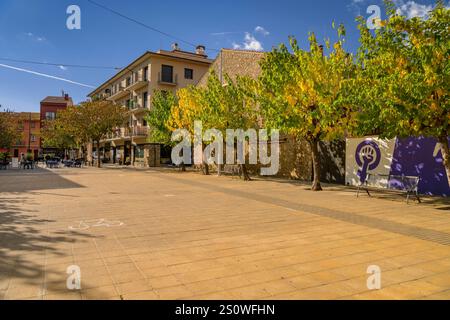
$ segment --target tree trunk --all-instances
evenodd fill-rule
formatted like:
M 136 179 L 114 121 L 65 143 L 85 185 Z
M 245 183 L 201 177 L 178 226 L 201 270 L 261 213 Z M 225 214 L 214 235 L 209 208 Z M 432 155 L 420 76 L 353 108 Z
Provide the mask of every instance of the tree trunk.
M 181 166 L 181 170 L 182 172 L 186 172 L 186 167 L 184 162 L 183 162 L 179 165 Z
M 207 162 L 206 163 L 205 159 L 206 161 L 205 156 L 203 151 L 205 150 L 205 145 L 203 142 L 202 147 L 202 171 L 204 175 L 210 175 L 209 170 L 209 166 Z
M 450 185 L 450 162 L 449 143 L 448 138 L 447 136 L 443 136 L 439 138 L 439 141 L 442 147 L 441 150 L 443 158 L 443 161 L 447 176 L 449 187 Z
M 204 169 L 202 170 L 205 176 L 206 175 L 210 175 L 209 169 L 209 165 L 205 162 L 203 162 L 202 168 Z
M 313 181 L 312 190 L 315 191 L 322 191 L 322 189 L 320 181 L 320 157 L 319 153 L 318 144 L 319 140 L 318 139 L 314 139 L 308 142 L 310 142 L 310 143 L 312 155 L 313 167 Z
M 98 139 L 97 144 L 97 167 L 100 168 L 101 168 L 101 163 L 100 148 L 100 142 Z
M 246 164 L 242 164 L 240 165 L 241 171 L 241 173 L 243 177 L 244 181 L 251 181 L 251 179 L 248 172 Z

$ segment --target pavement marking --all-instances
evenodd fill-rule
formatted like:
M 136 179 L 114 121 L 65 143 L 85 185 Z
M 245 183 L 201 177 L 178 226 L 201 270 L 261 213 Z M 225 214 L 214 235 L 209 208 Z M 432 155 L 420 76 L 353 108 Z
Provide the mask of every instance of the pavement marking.
M 107 227 L 107 228 L 112 227 L 120 227 L 124 225 L 124 223 L 120 221 L 111 221 L 104 219 L 99 219 L 97 220 L 88 220 L 80 221 L 78 225 L 79 226 L 69 226 L 70 231 L 71 230 L 86 230 L 90 228 Z

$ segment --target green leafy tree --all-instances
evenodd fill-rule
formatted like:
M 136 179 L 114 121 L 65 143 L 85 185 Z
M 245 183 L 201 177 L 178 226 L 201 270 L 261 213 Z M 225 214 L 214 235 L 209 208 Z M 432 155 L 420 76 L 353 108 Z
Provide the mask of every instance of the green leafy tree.
M 19 120 L 17 115 L 12 112 L 8 110 L 3 110 L 0 104 L 0 148 L 6 149 L 10 149 L 13 144 L 19 139 L 21 138 L 21 134 L 18 129 L 19 125 Z
M 92 141 L 96 143 L 97 147 L 98 158 L 97 165 L 101 167 L 100 157 L 99 153 L 101 141 L 105 139 L 109 133 L 112 133 L 117 127 L 121 127 L 126 121 L 128 113 L 126 108 L 121 106 L 115 105 L 108 101 L 101 100 L 84 102 L 77 106 L 72 106 L 63 111 L 58 114 L 58 119 L 53 122 L 47 135 L 50 142 L 59 143 L 64 146 L 73 144 L 80 145 L 88 143 Z
M 41 132 L 42 143 L 45 148 L 72 149 L 80 147 L 81 140 L 76 137 L 74 133 L 70 131 L 70 126 L 67 125 L 67 117 L 71 109 L 67 110 L 59 111 L 57 119 L 45 122 L 42 127 Z
M 326 56 L 323 49 L 312 32 L 309 37 L 309 51 L 300 48 L 295 38 L 290 38 L 290 50 L 283 44 L 266 55 L 261 62 L 262 72 L 259 78 L 259 98 L 265 126 L 269 128 L 279 129 L 284 132 L 305 140 L 310 144 L 312 156 L 314 176 L 312 190 L 317 191 L 323 190 L 320 183 L 320 156 L 318 148 L 319 141 L 331 141 L 344 136 L 352 118 L 351 109 L 342 98 L 344 83 L 352 77 L 354 70 L 353 57 L 343 49 L 345 30 L 342 24 L 338 29 L 338 40 L 332 45 L 326 40 L 326 46 L 330 53 Z
M 117 127 L 121 127 L 127 121 L 128 115 L 127 109 L 122 106 L 116 105 L 104 100 L 100 100 L 98 101 L 91 101 L 80 104 L 76 110 L 75 123 L 75 131 L 79 137 L 86 138 L 96 143 L 97 147 L 97 165 L 100 169 L 101 165 L 100 155 L 99 153 L 101 141 L 105 139 L 109 133 L 112 133 Z
M 160 90 L 155 90 L 152 99 L 152 107 L 148 114 L 145 118 L 150 128 L 149 136 L 149 140 L 154 143 L 159 143 L 167 145 L 172 145 L 171 137 L 172 131 L 168 128 L 167 123 L 169 119 L 171 112 L 171 108 L 178 103 L 176 95 L 171 92 L 164 91 Z
M 439 1 L 428 17 L 408 19 L 398 14 L 392 1 L 385 1 L 387 8 L 387 19 L 380 23 L 381 28 L 373 32 L 367 28 L 363 20 L 359 19 L 360 39 L 361 45 L 358 56 L 358 69 L 357 76 L 347 88 L 347 100 L 361 109 L 358 115 L 358 126 L 353 129 L 356 134 L 377 134 L 385 138 L 412 136 L 424 136 L 436 138 L 440 143 L 447 175 L 450 182 L 449 136 L 450 106 L 449 100 L 450 76 L 450 10 L 444 6 L 443 2 Z

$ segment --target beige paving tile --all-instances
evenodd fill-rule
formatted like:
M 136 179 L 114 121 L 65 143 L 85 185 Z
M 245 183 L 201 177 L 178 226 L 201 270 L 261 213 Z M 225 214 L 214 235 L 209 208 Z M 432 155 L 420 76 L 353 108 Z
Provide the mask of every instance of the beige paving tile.
M 123 300 L 159 300 L 159 296 L 153 291 L 145 291 L 147 292 L 131 293 L 126 293 L 122 295 Z
M 83 300 L 105 300 L 111 298 L 116 297 L 119 295 L 116 289 L 113 285 L 107 285 L 109 286 L 96 287 L 98 288 L 85 289 L 81 290 L 81 296 Z
M 182 283 L 176 276 L 172 275 L 166 275 L 168 276 L 156 277 L 152 278 L 148 280 L 147 281 L 152 288 L 157 289 L 178 286 L 182 285 Z
M 154 291 L 158 296 L 161 300 L 177 300 L 189 297 L 191 297 L 195 294 L 184 286 L 180 286 L 158 289 Z

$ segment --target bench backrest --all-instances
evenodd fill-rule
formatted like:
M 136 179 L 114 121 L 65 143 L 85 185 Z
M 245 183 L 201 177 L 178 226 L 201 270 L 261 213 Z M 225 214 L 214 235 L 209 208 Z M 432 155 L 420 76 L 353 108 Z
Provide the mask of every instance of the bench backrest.
M 388 187 L 393 189 L 397 189 L 400 188 L 409 191 L 417 191 L 420 180 L 420 177 L 416 176 L 410 176 L 394 175 L 390 175 L 389 178 L 389 183 Z

